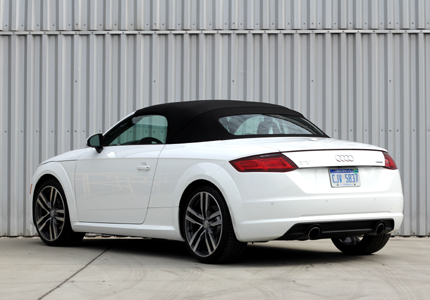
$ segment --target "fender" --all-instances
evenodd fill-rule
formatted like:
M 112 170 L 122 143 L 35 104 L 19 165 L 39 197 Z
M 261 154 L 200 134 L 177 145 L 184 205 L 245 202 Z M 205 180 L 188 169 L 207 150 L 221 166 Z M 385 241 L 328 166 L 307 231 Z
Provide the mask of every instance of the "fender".
M 188 166 L 170 166 L 164 161 L 158 161 L 157 170 L 154 178 L 153 187 L 148 208 L 173 207 L 178 207 L 182 195 L 186 188 L 193 182 L 199 180 L 206 180 L 213 183 L 212 176 L 217 170 L 221 168 L 218 164 L 210 162 L 202 162 L 198 163 L 192 162 L 187 162 Z M 190 167 L 190 163 L 194 163 Z M 182 174 L 179 177 L 178 174 Z
M 241 208 L 242 204 L 241 198 L 238 189 L 230 175 L 223 167 L 228 162 L 221 162 L 221 164 L 217 164 L 218 160 L 214 162 L 201 162 L 193 165 L 184 170 L 174 170 L 164 167 L 162 163 L 157 166 L 157 172 L 154 179 L 154 187 L 163 185 L 163 189 L 153 188 L 150 199 L 148 213 L 152 213 L 150 208 L 171 207 L 178 207 L 183 194 L 187 187 L 197 180 L 205 180 L 213 184 L 220 191 L 224 198 L 229 209 L 233 226 L 236 233 L 237 224 L 244 221 L 244 215 Z M 173 221 L 173 225 L 179 232 L 179 215 L 177 215 Z M 179 173 L 183 174 L 178 178 L 174 177 Z
M 240 232 L 239 225 L 240 224 L 245 221 L 245 217 L 242 203 L 242 199 L 236 184 L 230 174 L 223 168 L 219 168 L 211 177 L 210 181 L 218 188 L 224 197 L 229 210 L 234 231 L 238 240 L 241 240 L 241 236 Z
M 31 219 L 31 224 L 34 225 L 32 219 L 33 211 L 33 198 L 36 191 L 36 186 L 39 182 L 42 177 L 46 175 L 50 175 L 54 177 L 58 180 L 62 187 L 64 191 L 69 211 L 69 215 L 71 223 L 78 221 L 78 217 L 77 213 L 75 197 L 74 192 L 74 187 L 70 179 L 73 175 L 75 171 L 76 161 L 65 161 L 61 162 L 49 162 L 39 166 L 36 171 L 33 177 L 32 182 L 33 187 L 32 192 L 30 195 Z

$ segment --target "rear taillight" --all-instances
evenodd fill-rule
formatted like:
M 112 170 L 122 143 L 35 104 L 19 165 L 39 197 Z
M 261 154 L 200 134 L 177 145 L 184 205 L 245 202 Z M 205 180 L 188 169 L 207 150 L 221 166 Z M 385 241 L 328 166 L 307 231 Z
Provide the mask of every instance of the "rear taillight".
M 397 168 L 396 164 L 393 159 L 387 152 L 383 152 L 385 159 L 385 165 L 384 167 L 392 170 L 396 170 Z
M 248 157 L 230 161 L 230 163 L 237 171 L 242 172 L 288 172 L 294 170 L 298 168 L 294 162 L 293 162 L 287 157 L 281 154 L 275 154 L 271 155 L 265 155 Z

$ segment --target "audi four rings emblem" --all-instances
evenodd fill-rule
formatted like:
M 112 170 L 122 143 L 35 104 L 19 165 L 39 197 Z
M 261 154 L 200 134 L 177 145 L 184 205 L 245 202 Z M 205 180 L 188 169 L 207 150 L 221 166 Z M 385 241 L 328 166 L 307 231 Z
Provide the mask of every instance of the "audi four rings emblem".
M 352 162 L 354 161 L 354 157 L 351 155 L 335 155 L 335 159 L 339 162 Z

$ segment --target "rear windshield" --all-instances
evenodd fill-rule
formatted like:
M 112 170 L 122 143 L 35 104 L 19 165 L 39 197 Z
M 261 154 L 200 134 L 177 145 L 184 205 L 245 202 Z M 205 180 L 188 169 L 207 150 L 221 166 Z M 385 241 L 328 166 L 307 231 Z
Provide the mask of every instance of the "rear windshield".
M 218 120 L 228 132 L 236 136 L 268 135 L 268 136 L 272 135 L 299 136 L 311 136 L 326 137 L 325 133 L 318 128 L 306 119 L 302 117 L 284 115 L 268 114 L 248 114 L 244 115 L 238 115 L 223 117 Z

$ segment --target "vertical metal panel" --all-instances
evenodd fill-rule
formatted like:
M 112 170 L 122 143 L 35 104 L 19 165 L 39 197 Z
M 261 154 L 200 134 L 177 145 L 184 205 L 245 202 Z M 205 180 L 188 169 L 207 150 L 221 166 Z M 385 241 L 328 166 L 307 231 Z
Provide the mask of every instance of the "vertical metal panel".
M 430 106 L 427 100 L 430 94 L 430 3 L 423 0 L 395 1 L 288 0 L 282 1 L 265 0 L 201 1 L 100 0 L 52 1 L 0 0 L 0 87 L 1 109 L 0 132 L 3 142 L 0 148 L 0 235 L 31 235 L 35 233 L 29 222 L 29 203 L 27 198 L 31 176 L 40 162 L 54 155 L 73 149 L 84 147 L 86 138 L 92 133 L 105 131 L 120 118 L 137 108 L 159 103 L 197 99 L 236 99 L 278 103 L 301 111 L 333 137 L 374 144 L 387 148 L 395 159 L 401 171 L 405 198 L 405 220 L 399 235 L 430 235 L 430 175 Z

